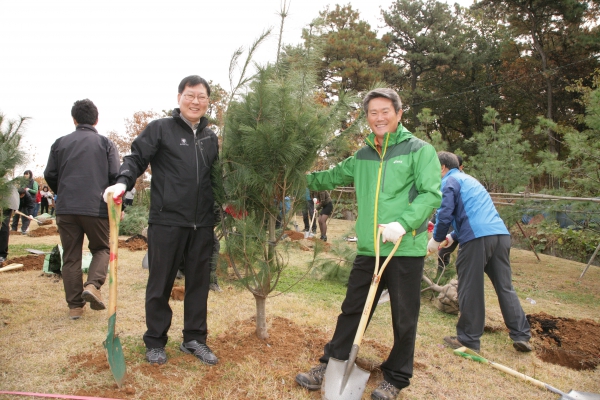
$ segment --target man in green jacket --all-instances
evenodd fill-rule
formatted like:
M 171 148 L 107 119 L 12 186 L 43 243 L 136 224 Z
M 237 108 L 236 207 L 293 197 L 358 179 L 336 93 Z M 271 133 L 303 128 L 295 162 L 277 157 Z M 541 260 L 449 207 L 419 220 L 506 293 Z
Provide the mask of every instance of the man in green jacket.
M 401 244 L 383 274 L 373 305 L 372 313 L 376 307 L 380 294 L 386 286 L 389 290 L 393 325 L 394 343 L 388 359 L 381 365 L 384 379 L 370 397 L 376 400 L 395 400 L 401 389 L 407 387 L 412 376 L 415 341 L 420 304 L 420 284 L 427 247 L 427 222 L 433 211 L 441 205 L 440 178 L 441 167 L 435 149 L 425 142 L 416 138 L 400 124 L 402 114 L 400 97 L 393 89 L 382 88 L 370 91 L 362 103 L 372 132 L 365 140 L 365 146 L 330 170 L 309 174 L 306 179 L 310 190 L 329 190 L 354 183 L 358 205 L 358 217 L 356 225 L 358 251 L 349 279 L 347 292 L 333 337 L 325 347 L 318 366 L 296 376 L 296 383 L 310 390 L 320 390 L 329 357 L 347 361 L 361 317 L 375 267 L 375 242 L 379 225 L 384 227 L 380 249 L 382 260 L 390 254 L 396 241 L 403 237 Z

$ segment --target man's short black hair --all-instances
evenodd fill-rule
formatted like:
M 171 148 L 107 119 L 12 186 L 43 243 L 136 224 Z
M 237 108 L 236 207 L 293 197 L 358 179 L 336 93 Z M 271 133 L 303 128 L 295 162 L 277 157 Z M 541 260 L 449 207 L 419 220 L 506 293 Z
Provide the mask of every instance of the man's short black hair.
M 452 153 L 444 151 L 437 152 L 439 161 L 442 166 L 446 166 L 446 168 L 451 169 L 457 168 L 459 167 L 459 163 L 458 159 L 456 155 Z
M 26 192 L 24 188 L 18 188 L 17 190 L 19 195 L 25 194 L 25 192 Z
M 375 98 L 384 98 L 389 99 L 392 103 L 396 114 L 401 110 L 402 104 L 401 100 L 399 96 L 395 90 L 388 88 L 379 88 L 369 91 L 363 100 L 363 109 L 366 115 L 368 112 L 368 106 L 370 101 Z
M 95 125 L 98 120 L 98 110 L 92 101 L 88 99 L 80 100 L 75 102 L 71 110 L 71 115 L 78 124 L 82 124 Z
M 459 167 L 463 165 L 463 158 L 459 155 L 455 154 L 457 158 L 459 163 Z
M 207 93 L 209 97 L 211 92 L 208 82 L 203 78 L 197 75 L 190 75 L 192 76 L 185 77 L 180 83 L 178 89 L 178 93 L 181 95 L 187 86 L 192 87 L 202 84 L 206 89 Z

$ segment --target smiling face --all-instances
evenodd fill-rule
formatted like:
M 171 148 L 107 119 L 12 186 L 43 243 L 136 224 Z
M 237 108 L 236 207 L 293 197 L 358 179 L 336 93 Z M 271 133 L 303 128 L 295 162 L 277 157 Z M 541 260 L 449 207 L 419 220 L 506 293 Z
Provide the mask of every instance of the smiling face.
M 402 115 L 402 110 L 399 110 L 396 114 L 392 101 L 383 97 L 378 97 L 369 101 L 368 107 L 367 118 L 370 128 L 380 141 L 386 133 L 396 132 Z
M 201 117 L 204 116 L 208 108 L 208 96 L 206 87 L 201 84 L 194 86 L 186 86 L 183 91 L 183 93 L 179 93 L 177 98 L 180 109 L 180 112 L 182 116 L 193 124 L 198 123 Z M 191 101 L 187 98 L 192 96 L 194 97 Z M 202 100 L 199 100 L 199 96 Z

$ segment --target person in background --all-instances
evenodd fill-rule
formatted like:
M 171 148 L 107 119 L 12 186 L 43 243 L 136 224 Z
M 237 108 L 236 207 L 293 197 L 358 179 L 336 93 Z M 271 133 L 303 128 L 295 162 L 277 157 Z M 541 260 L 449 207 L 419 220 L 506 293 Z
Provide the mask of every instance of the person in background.
M 22 213 L 27 215 L 31 217 L 35 206 L 34 198 L 31 197 L 28 190 L 24 188 L 18 188 L 19 199 L 20 197 L 18 210 Z M 24 215 L 20 215 L 15 213 L 12 224 L 12 231 L 17 231 L 19 219 L 21 219 L 22 224 L 21 229 L 23 235 L 26 235 L 30 224 L 30 219 Z
M 136 191 L 135 187 L 134 186 L 131 190 L 126 192 L 124 196 L 124 205 L 127 206 L 132 206 Z
M 0 264 L 5 262 L 8 256 L 8 247 L 10 234 L 9 229 L 10 220 L 13 210 L 19 209 L 20 202 L 19 195 L 18 191 L 16 186 L 11 186 L 10 192 L 8 196 L 7 207 L 2 210 L 2 220 L 0 232 Z
M 451 254 L 455 251 L 458 246 L 458 241 L 453 241 L 453 243 L 448 246 L 440 248 L 438 252 L 438 274 L 444 273 L 443 272 L 450 261 Z M 457 157 L 459 164 L 458 170 L 463 173 L 463 160 L 461 156 L 455 155 Z M 432 222 L 435 223 L 435 219 L 437 214 L 437 211 L 433 218 L 432 217 Z M 448 233 L 452 233 L 450 232 L 454 229 L 451 227 Z
M 413 371 L 414 353 L 421 294 L 421 284 L 428 239 L 427 226 L 428 218 L 441 201 L 439 163 L 434 147 L 414 136 L 400 124 L 402 113 L 402 103 L 397 93 L 388 87 L 370 91 L 363 101 L 363 109 L 372 132 L 365 139 L 366 145 L 332 169 L 307 175 L 307 186 L 312 190 L 329 190 L 354 183 L 359 213 L 356 223 L 357 243 L 357 254 L 350 273 L 346 294 L 332 339 L 326 344 L 319 364 L 307 372 L 298 374 L 295 379 L 299 385 L 310 390 L 320 390 L 330 356 L 342 361 L 348 359 L 371 285 L 376 261 L 375 247 L 378 228 L 383 227 L 380 255 L 384 260 L 392 251 L 395 243 L 406 234 L 383 274 L 373 303 L 372 316 L 385 285 L 389 289 L 394 340 L 390 354 L 380 366 L 384 379 L 371 394 L 373 400 L 395 400 L 401 389 L 409 386 Z M 385 178 L 380 171 L 385 171 Z
M 309 232 L 310 228 L 311 230 L 310 223 L 312 218 L 317 218 L 314 215 L 315 204 L 308 188 L 306 188 L 305 195 L 305 206 L 302 211 L 303 220 L 304 224 L 304 232 Z M 312 235 L 316 234 L 316 230 L 317 222 L 313 220 L 312 229 Z
M 480 351 L 480 339 L 484 331 L 485 320 L 484 273 L 488 275 L 496 292 L 503 317 L 515 349 L 520 352 L 528 352 L 533 349 L 529 343 L 531 336 L 530 327 L 512 284 L 510 257 L 511 238 L 510 234 L 496 209 L 488 192 L 476 179 L 460 171 L 457 157 L 452 153 L 440 151 L 438 155 L 441 166 L 442 186 L 442 203 L 438 210 L 433 236 L 428 243 L 428 251 L 437 251 L 442 241 L 447 240 L 447 247 L 457 240 L 460 246 L 456 262 L 458 277 L 458 297 L 460 314 L 456 327 L 456 336 L 446 336 L 443 340 L 453 349 L 464 346 L 476 351 Z M 452 225 L 453 229 L 452 234 L 446 234 Z
M 119 166 L 119 153 L 113 142 L 98 133 L 95 127 L 98 122 L 98 109 L 91 100 L 77 100 L 72 106 L 71 113 L 75 127 L 75 131 L 56 140 L 51 148 L 44 176 L 49 187 L 56 193 L 61 192 L 61 201 L 56 204 L 56 220 L 63 249 L 62 262 L 62 274 L 66 300 L 69 310 L 68 315 L 70 319 L 76 320 L 82 317 L 86 303 L 90 302 L 90 308 L 94 310 L 102 310 L 106 308 L 101 295 L 101 287 L 105 282 L 110 258 L 108 209 L 102 198 L 102 190 L 115 182 Z M 82 265 L 82 249 L 85 234 L 89 242 L 88 247 L 92 255 L 87 280 L 83 284 Z
M 50 200 L 49 198 L 50 215 L 52 215 L 53 216 L 55 212 L 56 202 L 57 202 L 58 194 L 55 193 L 52 200 L 52 204 L 50 204 Z
M 35 218 L 37 216 L 40 209 L 42 196 L 41 193 L 41 189 L 39 189 L 36 194 L 35 199 L 35 204 L 32 216 Z
M 321 235 L 320 239 L 327 242 L 327 222 L 328 218 L 332 215 L 333 209 L 333 204 L 330 196 L 328 191 L 322 191 L 318 193 L 319 202 L 316 209 L 320 210 L 318 219 L 318 223 Z
M 152 173 L 148 236 L 148 253 L 149 273 L 146 291 L 146 331 L 143 337 L 146 348 L 146 360 L 152 364 L 163 364 L 167 362 L 166 346 L 172 319 L 172 310 L 169 304 L 170 295 L 182 256 L 185 260 L 185 284 L 183 341 L 179 347 L 182 352 L 193 355 L 208 366 L 218 364 L 218 359 L 206 343 L 208 334 L 207 319 L 207 305 L 210 277 L 210 262 L 213 252 L 215 219 L 213 208 L 215 201 L 220 207 L 224 199 L 221 168 L 218 159 L 218 137 L 208 126 L 209 122 L 205 116 L 209 105 L 210 87 L 207 81 L 199 76 L 193 75 L 185 78 L 179 84 L 177 98 L 179 108 L 174 109 L 171 117 L 154 120 L 133 140 L 130 154 L 124 157 L 116 184 L 107 188 L 104 193 L 105 201 L 109 193 L 113 193 L 113 198 L 119 201 L 126 191 L 134 186 L 137 178 L 151 165 Z
M 23 176 L 25 180 L 25 183 L 23 187 L 27 190 L 30 196 L 34 199 L 35 199 L 38 191 L 38 184 L 33 178 L 32 171 L 30 170 L 25 170 Z
M 53 204 L 53 194 L 49 191 L 49 187 L 46 185 L 44 185 L 40 193 L 41 195 L 41 209 L 40 214 L 49 213 L 49 206 Z

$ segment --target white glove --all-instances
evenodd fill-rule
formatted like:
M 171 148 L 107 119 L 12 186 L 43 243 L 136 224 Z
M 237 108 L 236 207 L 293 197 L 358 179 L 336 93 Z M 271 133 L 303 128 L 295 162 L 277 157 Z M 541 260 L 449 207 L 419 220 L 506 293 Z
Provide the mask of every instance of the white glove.
M 121 183 L 117 183 L 114 185 L 110 186 L 106 188 L 103 194 L 103 198 L 106 203 L 108 198 L 108 193 L 112 192 L 113 194 L 113 199 L 115 203 L 120 204 L 122 200 L 121 199 L 124 194 L 126 190 L 126 185 Z
M 382 235 L 382 240 L 384 243 L 390 241 L 388 242 L 396 243 L 405 233 L 406 235 L 406 231 L 399 222 L 392 222 L 387 224 L 380 224 L 379 226 L 384 228 Z
M 451 246 L 453 244 L 454 240 L 451 234 L 448 234 L 446 237 L 445 242 L 442 246 L 443 248 L 447 248 Z
M 440 242 L 435 241 L 433 238 L 431 238 L 428 243 L 427 247 L 427 251 L 430 253 L 437 253 L 437 252 L 439 248 Z

